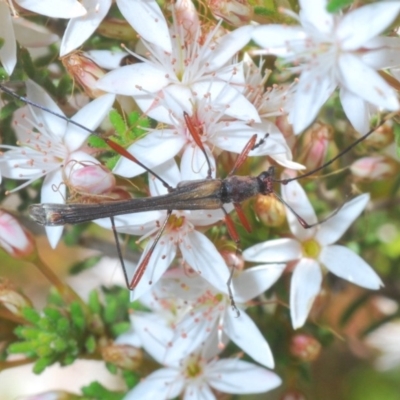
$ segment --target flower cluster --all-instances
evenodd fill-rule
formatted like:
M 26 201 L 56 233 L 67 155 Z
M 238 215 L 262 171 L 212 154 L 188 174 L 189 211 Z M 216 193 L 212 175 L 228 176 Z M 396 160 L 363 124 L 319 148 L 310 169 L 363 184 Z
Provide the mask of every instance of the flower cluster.
M 24 182 L 4 190 L 13 195 L 41 178 L 40 202 L 60 205 L 58 209 L 73 210 L 64 203 L 114 203 L 126 208 L 111 218 L 101 218 L 108 213 L 96 213 L 95 224 L 118 233 L 139 237 L 136 244 L 146 243 L 134 271 L 125 272 L 132 302 L 142 304 L 130 316 L 131 329 L 114 340 L 116 345 L 141 347 L 163 368 L 155 369 L 126 394 L 125 399 L 219 398 L 219 392 L 235 394 L 264 393 L 277 387 L 283 382 L 275 372 L 274 349 L 267 340 L 269 327 L 256 325 L 251 306 L 258 305 L 267 320 L 274 312 L 264 304 L 267 292 L 276 303 L 287 287 L 273 288 L 290 275 L 289 311 L 293 330 L 305 326 L 317 298 L 321 295 L 324 277 L 328 272 L 364 288 L 376 290 L 384 285 L 378 275 L 358 253 L 358 248 L 336 244 L 371 202 L 370 194 L 356 195 L 320 223 L 307 195 L 297 179 L 305 168 L 319 170 L 328 154 L 334 154 L 333 131 L 349 128 L 364 134 L 376 128 L 385 139 L 374 145 L 374 154 L 363 154 L 350 168 L 356 183 L 395 175 L 399 168 L 392 139 L 394 126 L 384 118 L 384 112 L 399 112 L 397 70 L 400 66 L 400 39 L 390 27 L 400 12 L 400 2 L 385 1 L 329 12 L 326 0 L 299 0 L 299 14 L 291 10 L 276 10 L 282 23 L 261 23 L 246 1 L 205 2 L 210 13 L 199 11 L 191 0 L 178 0 L 162 8 L 155 0 L 95 0 L 59 0 L 35 2 L 16 0 L 17 9 L 10 3 L 0 3 L 0 61 L 11 80 L 26 72 L 26 106 L 16 110 L 11 117 L 17 143 L 0 143 L 0 179 Z M 29 61 L 40 60 L 42 53 L 31 50 L 38 46 L 41 50 L 58 41 L 62 63 L 84 93 L 59 106 L 42 86 L 53 88 L 53 95 L 62 90 L 61 63 L 52 63 L 44 74 L 30 71 L 28 61 L 17 63 L 17 43 L 30 49 Z M 0 247 L 16 258 L 32 253 L 33 239 L 8 213 L 0 212 Z M 40 24 L 40 16 L 33 24 L 27 11 L 53 19 L 68 19 L 62 39 Z M 254 222 L 254 234 L 244 235 L 243 258 L 239 253 L 241 246 L 230 211 L 235 210 L 247 231 Z M 99 50 L 96 35 L 130 43 L 121 50 Z M 109 156 L 110 150 L 89 136 L 99 127 L 114 150 L 120 149 L 122 156 Z M 56 248 L 63 234 L 63 226 L 45 226 L 51 247 Z M 257 206 L 242 208 L 236 198 L 250 198 L 257 194 L 271 196 L 268 204 L 257 198 Z M 149 196 L 148 209 L 141 203 L 141 212 L 123 201 L 135 197 Z M 340 109 L 341 124 L 333 127 L 328 111 Z M 332 201 L 331 190 L 313 185 L 320 196 Z M 242 165 L 250 176 L 229 180 Z M 272 189 L 273 182 L 282 182 L 280 195 Z M 56 218 L 44 218 L 47 225 L 57 225 Z M 263 220 L 276 221 L 270 229 L 262 225 Z M 149 171 L 147 187 L 139 175 Z M 237 348 L 236 353 L 227 358 L 227 348 Z M 71 118 L 69 108 L 80 108 Z M 274 177 L 272 165 L 282 173 Z M 242 351 L 251 361 L 240 360 Z M 4 111 L 12 102 L 7 96 Z M 274 206 L 273 201 L 282 203 L 285 207 Z M 288 230 L 282 227 L 286 215 Z M 179 209 L 179 204 L 187 204 L 187 209 Z M 135 185 L 126 184 L 133 177 Z

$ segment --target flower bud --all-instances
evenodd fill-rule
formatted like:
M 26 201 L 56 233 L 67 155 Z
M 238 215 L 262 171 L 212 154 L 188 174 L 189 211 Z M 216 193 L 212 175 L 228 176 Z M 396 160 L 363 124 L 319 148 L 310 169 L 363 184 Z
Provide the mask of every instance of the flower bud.
M 291 389 L 282 394 L 279 400 L 307 400 L 307 398 L 304 394 L 297 390 Z
M 211 11 L 215 17 L 223 19 L 227 23 L 237 27 L 245 25 L 251 21 L 253 17 L 253 9 L 250 5 L 247 0 L 209 0 L 208 4 Z
M 16 258 L 24 258 L 29 256 L 35 251 L 35 247 L 33 238 L 29 232 L 25 230 L 15 218 L 9 214 L 1 210 L 0 211 L 0 246 L 12 256 Z
M 322 165 L 324 161 L 332 135 L 331 128 L 326 125 L 319 123 L 315 123 L 303 134 L 302 151 L 298 162 L 304 164 L 310 170 L 316 169 Z
M 87 57 L 81 52 L 77 51 L 69 54 L 62 58 L 62 63 L 74 81 L 76 81 L 90 98 L 96 98 L 105 94 L 105 92 L 97 88 L 97 81 L 105 75 L 105 73 L 94 61 Z
M 362 142 L 368 148 L 372 148 L 376 150 L 381 149 L 393 143 L 394 139 L 393 126 L 390 125 L 390 123 L 385 123 L 377 129 Z
M 291 338 L 290 349 L 290 353 L 295 357 L 302 361 L 307 362 L 313 361 L 317 359 L 321 351 L 322 346 L 313 336 L 304 334 L 296 334 Z
M 221 250 L 220 253 L 227 265 L 230 269 L 233 268 L 237 271 L 242 271 L 244 268 L 244 260 L 242 255 L 237 252 L 233 251 L 225 250 Z
M 274 196 L 257 195 L 256 200 L 255 207 L 255 211 L 258 217 L 264 225 L 269 226 L 276 227 L 280 226 L 285 222 L 286 218 L 286 213 L 284 205 Z
M 99 164 L 85 165 L 77 163 L 72 167 L 69 177 L 68 182 L 70 189 L 79 193 L 92 194 L 102 194 L 111 192 L 115 188 L 116 182 L 114 175 L 106 168 Z
M 395 160 L 385 156 L 373 156 L 369 157 L 364 157 L 359 159 L 353 163 L 350 167 L 351 172 L 357 177 L 363 179 L 374 180 L 378 180 L 390 177 L 395 175 L 398 168 L 398 165 Z
M 29 299 L 23 295 L 17 292 L 9 282 L 5 278 L 0 278 L 0 304 L 1 304 L 12 313 L 19 316 L 22 316 L 22 312 L 21 312 L 24 307 L 31 307 L 32 305 Z
M 128 345 L 121 345 L 113 344 L 113 345 L 102 347 L 102 356 L 105 361 L 113 364 L 123 369 L 128 370 L 134 371 L 138 369 L 142 363 L 143 359 L 143 352 L 138 348 Z

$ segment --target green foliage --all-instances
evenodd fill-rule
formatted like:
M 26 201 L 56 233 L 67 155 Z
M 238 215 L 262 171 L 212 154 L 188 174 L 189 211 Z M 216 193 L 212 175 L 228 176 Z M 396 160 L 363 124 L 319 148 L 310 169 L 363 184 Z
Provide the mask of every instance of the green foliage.
M 89 385 L 82 388 L 82 393 L 88 398 L 92 400 L 120 400 L 124 397 L 124 393 L 111 391 L 106 388 L 98 382 L 96 381 L 97 382 L 93 382 Z
M 350 6 L 352 3 L 353 5 L 354 0 L 330 0 L 328 3 L 327 8 L 328 12 L 332 13 L 336 13 L 340 11 L 344 8 Z

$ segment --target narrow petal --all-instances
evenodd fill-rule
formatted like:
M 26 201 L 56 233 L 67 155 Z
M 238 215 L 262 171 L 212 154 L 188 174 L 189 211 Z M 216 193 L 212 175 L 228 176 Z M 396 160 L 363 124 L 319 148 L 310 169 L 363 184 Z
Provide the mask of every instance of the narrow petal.
M 331 35 L 334 27 L 334 16 L 327 11 L 327 0 L 300 0 L 300 5 L 301 9 L 299 14 L 301 19 L 302 25 L 308 33 L 314 36 L 318 36 L 321 41 L 325 38 L 329 38 L 332 39 Z
M 152 356 L 158 363 L 163 364 L 168 343 L 173 339 L 173 330 L 167 326 L 166 320 L 164 320 L 158 315 L 153 313 L 135 312 L 131 317 L 132 325 L 135 332 L 139 337 L 144 350 Z
M 338 60 L 338 67 L 339 65 L 338 76 L 342 85 L 352 92 L 368 102 L 391 111 L 395 111 L 399 109 L 399 103 L 395 92 L 387 82 L 375 71 L 362 62 L 358 57 L 348 53 L 342 53 Z
M 119 68 L 110 72 L 98 81 L 97 86 L 98 88 L 111 93 L 134 96 L 143 95 L 148 92 L 154 93 L 160 90 L 169 84 L 169 80 L 165 75 L 165 71 L 163 71 L 149 63 L 145 63 L 143 62 Z M 146 93 L 141 89 L 146 88 Z M 143 2 L 135 2 L 135 4 L 141 3 Z
M 79 1 L 75 0 L 65 0 L 61 1 L 47 0 L 15 0 L 21 7 L 39 14 L 54 18 L 65 18 L 67 19 L 82 16 L 86 14 L 86 9 L 81 5 Z
M 322 274 L 318 262 L 311 259 L 302 259 L 297 264 L 294 271 L 291 282 L 290 299 L 290 305 L 292 325 L 295 330 L 303 326 L 307 318 L 313 304 L 315 298 L 320 291 L 322 280 Z
M 78 149 L 83 145 L 87 138 L 91 134 L 90 130 L 96 129 L 108 114 L 115 100 L 115 95 L 111 94 L 106 94 L 92 101 L 79 110 L 71 119 L 76 122 L 88 128 L 89 130 L 85 130 L 73 124 L 68 124 L 67 130 L 64 137 L 64 141 L 68 147 L 70 151 L 74 151 Z
M 382 36 L 374 38 L 364 45 L 371 50 L 366 51 L 361 54 L 361 58 L 362 62 L 366 64 L 375 70 L 385 69 L 390 68 L 396 67 L 400 65 L 400 37 L 380 37 Z
M 67 126 L 67 122 L 59 117 L 39 108 L 34 108 L 33 106 L 29 106 L 29 107 L 37 122 L 42 124 L 49 130 L 49 134 L 55 137 L 63 137 Z M 62 111 L 46 92 L 38 85 L 33 81 L 29 80 L 26 82 L 27 94 L 28 99 L 44 107 L 49 109 L 57 114 L 64 115 Z
M 368 104 L 362 99 L 357 95 L 342 87 L 340 90 L 340 98 L 342 106 L 345 112 L 351 123 L 356 130 L 362 134 L 368 133 L 369 129 L 370 114 Z
M 184 387 L 184 379 L 179 369 L 169 368 L 164 368 L 154 371 L 144 379 L 136 386 L 124 396 L 124 400 L 147 400 L 164 399 L 166 400 L 175 398 L 181 393 Z
M 233 281 L 233 285 L 235 301 L 239 303 L 244 303 L 256 297 L 271 287 L 280 277 L 286 266 L 285 264 L 270 264 L 268 265 L 262 265 L 244 270 L 238 276 L 234 276 Z
M 324 248 L 320 254 L 319 259 L 326 267 L 332 273 L 357 285 L 370 289 L 376 290 L 383 286 L 382 281 L 372 268 L 360 257 L 354 252 L 343 246 L 336 245 L 332 245 Z
M 241 309 L 239 316 L 229 311 L 225 313 L 225 318 L 224 331 L 232 341 L 257 362 L 269 368 L 274 368 L 274 359 L 270 348 L 266 340 L 252 319 Z
M 133 299 L 136 300 L 146 292 L 150 290 L 154 284 L 156 284 L 167 269 L 171 264 L 176 254 L 176 245 L 168 241 L 166 241 L 161 237 L 154 249 L 151 255 L 150 259 L 140 280 L 137 285 L 133 290 Z M 154 241 L 153 237 L 147 244 L 137 265 L 140 266 L 142 262 L 148 253 Z M 136 267 L 135 272 L 136 274 L 137 269 Z
M 173 158 L 182 148 L 186 141 L 184 137 L 180 135 L 176 135 L 172 130 L 157 130 L 154 132 L 150 133 L 140 140 L 131 145 L 127 150 L 147 167 L 151 169 Z M 125 158 L 121 157 L 113 170 L 115 174 L 126 177 L 131 177 L 136 176 L 144 172 L 144 169 L 132 161 Z
M 307 36 L 302 28 L 285 25 L 275 25 L 271 24 L 269 25 L 262 25 L 254 29 L 252 36 L 253 40 L 269 54 L 274 54 L 278 56 L 286 56 L 292 54 L 296 51 L 297 53 L 297 44 L 302 40 L 306 39 Z M 291 43 L 293 40 L 293 48 Z
M 172 52 L 171 38 L 170 38 L 168 26 L 162 11 L 156 1 L 151 0 L 143 1 L 117 0 L 118 7 L 124 17 L 141 37 L 149 42 L 161 47 L 165 52 L 170 53 Z
M 305 192 L 301 186 L 296 180 L 286 185 L 281 185 L 282 196 L 283 200 L 307 223 L 311 225 L 317 223 L 317 218 L 314 210 Z M 286 215 L 289 225 L 291 231 L 294 236 L 301 241 L 304 241 L 315 235 L 316 228 L 306 229 L 302 227 L 294 213 L 290 209 L 286 209 L 287 214 Z
M 337 85 L 333 78 L 327 69 L 318 65 L 313 69 L 302 71 L 294 99 L 293 109 L 289 112 L 289 117 L 296 134 L 300 133 L 312 123 L 322 106 L 333 92 Z M 303 111 L 307 109 L 307 113 Z
M 193 383 L 186 384 L 183 400 L 216 400 L 216 398 L 210 387 L 206 383 L 194 381 Z
M 369 194 L 363 194 L 351 200 L 345 204 L 343 206 L 335 215 L 319 226 L 319 229 L 315 237 L 322 246 L 328 245 L 336 242 L 346 231 L 349 227 L 358 217 L 363 211 L 368 203 L 370 198 Z
M 223 36 L 218 42 L 217 46 L 215 48 L 210 54 L 207 69 L 210 71 L 215 71 L 224 66 L 225 66 L 228 61 L 250 41 L 252 33 L 255 27 L 248 25 L 239 28 L 228 34 Z
M 396 18 L 400 10 L 400 2 L 389 2 L 381 1 L 373 4 L 366 5 L 346 14 L 340 21 L 337 27 L 337 39 L 341 40 L 341 45 L 344 50 L 355 50 L 362 46 L 366 42 L 386 29 Z
M 247 249 L 243 252 L 243 256 L 246 261 L 268 263 L 277 263 L 295 260 L 301 257 L 302 252 L 301 245 L 297 240 L 288 238 L 282 238 L 268 241 L 266 242 L 257 244 Z
M 228 282 L 230 272 L 225 262 L 213 243 L 203 234 L 194 230 L 186 236 L 180 247 L 184 260 L 205 279 L 221 292 L 226 293 L 228 292 L 227 282 Z
M 278 375 L 263 368 L 248 362 L 236 359 L 223 359 L 218 361 L 211 366 L 207 366 L 206 373 L 208 383 L 214 388 L 222 392 L 229 393 L 240 394 L 262 393 L 273 389 L 279 386 L 282 382 Z
M 0 60 L 2 64 L 8 75 L 11 75 L 15 67 L 17 60 L 17 53 L 16 42 L 12 20 L 9 9 L 7 4 L 3 2 L 0 2 L 0 36 L 3 40 L 2 46 L 0 48 Z
M 90 37 L 100 24 L 110 9 L 111 4 L 111 0 L 83 0 L 83 6 L 87 9 L 87 14 L 81 17 L 75 18 L 70 20 L 64 33 L 60 48 L 60 57 L 62 57 L 80 46 Z

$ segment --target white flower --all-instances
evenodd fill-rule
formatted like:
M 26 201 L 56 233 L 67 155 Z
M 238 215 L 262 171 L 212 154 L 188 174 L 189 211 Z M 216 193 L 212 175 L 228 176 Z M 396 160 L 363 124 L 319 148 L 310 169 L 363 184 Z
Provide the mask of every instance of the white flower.
M 382 284 L 380 278 L 366 262 L 355 253 L 343 246 L 334 244 L 343 234 L 364 209 L 369 200 L 369 194 L 363 194 L 346 203 L 337 213 L 324 223 L 310 229 L 304 229 L 293 214 L 287 209 L 287 217 L 291 231 L 295 238 L 287 238 L 274 240 L 259 244 L 247 249 L 243 253 L 245 260 L 255 262 L 276 262 L 297 261 L 291 283 L 290 304 L 292 324 L 294 328 L 299 328 L 304 324 L 314 301 L 320 290 L 322 279 L 321 266 L 325 268 L 336 275 L 360 286 L 371 289 L 378 289 Z M 282 197 L 307 223 L 312 224 L 317 222 L 317 217 L 304 191 L 296 181 L 282 187 Z
M 156 236 L 166 219 L 167 211 L 150 211 L 118 216 L 115 217 L 115 225 L 118 231 L 133 235 L 142 235 L 141 240 L 150 237 L 135 272 L 136 280 L 132 294 L 132 300 L 137 299 L 150 289 L 161 277 L 171 264 L 179 249 L 183 259 L 192 269 L 200 274 L 205 279 L 211 282 L 221 291 L 227 292 L 227 283 L 229 276 L 229 271 L 220 254 L 213 243 L 202 233 L 194 228 L 212 225 L 225 217 L 222 210 L 188 211 L 174 210 L 164 231 L 153 252 L 148 253 L 155 242 Z M 172 186 L 176 185 L 183 180 L 174 160 L 170 160 L 153 170 Z M 150 178 L 149 186 L 150 194 L 154 196 L 166 194 L 167 190 L 162 183 Z M 111 228 L 109 219 L 101 219 L 94 222 L 104 227 Z M 143 276 L 138 272 L 144 267 Z M 213 265 L 218 265 L 218 268 L 213 268 Z
M 168 347 L 162 361 L 168 363 L 187 356 L 198 349 L 204 343 L 214 342 L 222 350 L 225 346 L 228 338 L 256 361 L 265 366 L 271 368 L 275 367 L 271 350 L 265 338 L 253 321 L 244 310 L 244 304 L 256 297 L 272 286 L 280 276 L 286 264 L 273 264 L 271 265 L 252 268 L 242 271 L 236 271 L 231 284 L 234 299 L 241 312 L 232 309 L 230 297 L 224 292 L 219 291 L 199 276 L 182 272 L 173 276 L 165 277 L 159 282 L 164 291 L 159 291 L 159 302 L 171 298 L 183 299 L 185 304 L 189 305 L 189 309 L 184 313 L 180 312 L 180 320 L 175 320 L 168 342 Z M 139 322 L 142 331 L 141 338 L 144 343 L 158 332 L 164 329 L 163 324 L 157 323 L 153 320 L 146 320 L 142 318 Z M 222 268 L 220 264 L 212 264 L 211 268 L 215 269 Z M 135 315 L 133 320 L 135 328 L 138 322 Z
M 300 73 L 299 83 L 296 87 L 293 102 L 290 108 L 289 117 L 296 133 L 301 132 L 313 121 L 321 107 L 336 88 L 340 86 L 340 96 L 344 111 L 355 128 L 361 132 L 367 132 L 369 124 L 369 103 L 387 110 L 397 110 L 399 106 L 396 93 L 375 70 L 400 65 L 400 39 L 377 36 L 393 22 L 400 10 L 400 2 L 382 1 L 364 6 L 350 12 L 344 16 L 331 14 L 326 10 L 327 0 L 300 0 L 301 10 L 299 16 L 289 14 L 299 20 L 303 27 L 275 25 L 267 25 L 259 27 L 253 32 L 253 39 L 268 52 L 283 58 L 283 62 L 293 64 L 293 72 Z
M 173 361 L 165 362 L 164 356 L 169 347 L 170 331 L 158 330 L 152 333 L 149 329 L 149 321 L 139 321 L 134 326 L 138 333 L 147 336 L 143 344 L 144 349 L 158 362 L 166 366 L 155 371 L 143 380 L 124 397 L 125 400 L 142 399 L 173 399 L 183 392 L 184 399 L 194 399 L 217 400 L 210 388 L 227 393 L 239 394 L 262 393 L 273 389 L 281 384 L 280 378 L 272 372 L 266 369 L 247 362 L 236 359 L 220 359 L 216 357 L 220 351 L 213 341 L 205 345 L 198 351 L 186 357 L 178 357 Z
M 142 111 L 158 121 L 169 123 L 170 101 L 179 104 L 181 108 L 189 112 L 192 108 L 192 97 L 201 98 L 208 96 L 213 103 L 217 102 L 225 107 L 225 114 L 236 116 L 240 113 L 241 119 L 259 121 L 259 117 L 255 109 L 242 95 L 244 84 L 242 65 L 233 63 L 235 54 L 250 40 L 250 34 L 253 28 L 248 25 L 216 39 L 219 26 L 206 35 L 202 29 L 193 5 L 190 1 L 178 1 L 172 9 L 173 25 L 169 30 L 167 21 L 155 1 L 140 1 L 118 0 L 118 6 L 122 13 L 135 30 L 139 33 L 145 45 L 148 55 L 147 59 L 137 55 L 143 62 L 119 68 L 111 72 L 99 81 L 98 86 L 102 90 L 125 95 L 133 96 Z
M 20 180 L 26 180 L 26 182 L 18 187 L 14 191 L 26 186 L 35 180 L 45 176 L 41 191 L 41 202 L 64 203 L 66 191 L 63 181 L 63 174 L 64 168 L 75 168 L 78 164 L 71 161 L 98 163 L 96 159 L 80 150 L 90 133 L 46 111 L 29 106 L 29 110 L 32 116 L 32 121 L 24 113 L 28 109 L 18 111 L 21 120 L 20 122 L 18 116 L 14 122 L 20 145 L 19 147 L 2 145 L 1 148 L 10 150 L 0 155 L 0 170 L 3 177 Z M 104 120 L 114 101 L 114 95 L 108 94 L 97 99 L 88 104 L 71 118 L 76 122 L 83 124 L 89 129 L 95 129 Z M 32 81 L 27 81 L 27 96 L 31 101 L 44 106 L 57 113 L 64 115 L 47 93 Z M 51 245 L 55 247 L 62 234 L 63 227 L 45 227 Z
M 193 106 L 190 111 L 192 123 L 198 131 L 200 139 L 211 163 L 212 172 L 215 173 L 215 160 L 212 150 L 217 154 L 221 150 L 240 153 L 254 134 L 260 140 L 265 136 L 265 132 L 271 133 L 262 144 L 253 151 L 250 151 L 249 156 L 255 156 L 268 155 L 272 157 L 279 157 L 283 155 L 282 159 L 286 159 L 291 155 L 283 136 L 273 124 L 248 124 L 241 120 L 224 117 L 225 107 L 219 107 L 214 103 L 210 102 L 208 98 L 199 100 L 192 99 Z M 169 125 L 159 129 L 150 130 L 146 136 L 129 147 L 128 151 L 147 166 L 153 168 L 171 159 L 182 151 L 180 170 L 181 168 L 183 181 L 206 178 L 208 166 L 203 153 L 190 133 L 183 115 L 186 110 L 181 108 L 177 103 L 169 116 Z M 131 177 L 142 173 L 144 169 L 125 158 L 121 158 L 114 169 L 114 173 L 127 177 Z M 288 161 L 290 165 L 298 164 Z

